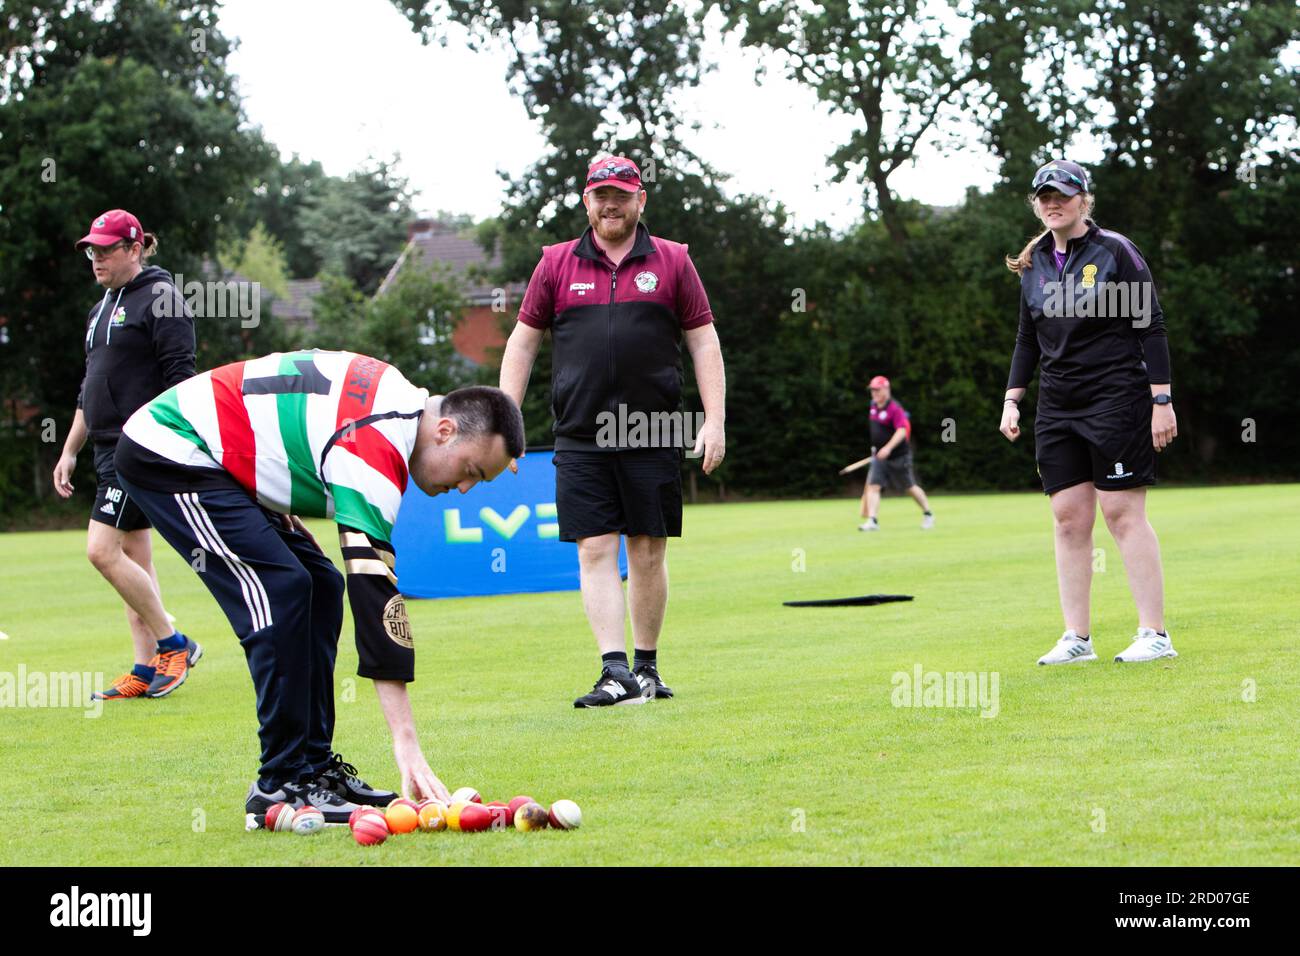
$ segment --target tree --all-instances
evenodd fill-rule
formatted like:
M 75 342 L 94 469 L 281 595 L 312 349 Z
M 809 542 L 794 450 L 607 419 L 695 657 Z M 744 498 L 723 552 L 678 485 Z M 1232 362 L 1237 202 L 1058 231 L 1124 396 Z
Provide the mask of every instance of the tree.
M 941 132 L 940 119 L 953 115 L 984 76 L 987 66 L 972 60 L 965 41 L 952 33 L 946 19 L 931 12 L 933 5 L 917 0 L 831 0 L 814 5 L 792 0 L 757 5 L 745 0 L 722 0 L 714 5 L 724 13 L 728 27 L 738 31 L 744 44 L 757 47 L 782 62 L 787 76 L 809 86 L 831 110 L 859 117 L 863 125 L 828 159 L 836 169 L 835 181 L 841 181 L 859 166 L 891 241 L 902 244 L 907 239 L 903 216 L 889 184 L 890 175 L 912 158 L 927 135 Z M 979 19 L 981 15 L 962 5 L 965 18 Z
M 666 176 L 711 175 L 680 141 L 678 132 L 684 125 L 677 110 L 676 91 L 698 83 L 702 70 L 698 59 L 703 27 L 680 0 L 597 0 L 577 5 L 564 0 L 495 0 L 485 3 L 462 0 L 393 0 L 425 41 L 446 44 L 453 33 L 466 36 L 471 49 L 503 46 L 511 58 L 507 81 L 542 130 L 551 149 L 509 187 L 500 235 L 508 275 L 526 278 L 535 262 L 538 245 L 571 237 L 573 224 L 584 222 L 577 200 L 586 168 L 600 153 L 615 152 L 630 155 L 652 184 Z
M 376 357 L 397 367 L 413 383 L 439 393 L 478 381 L 475 367 L 456 352 L 451 338 L 466 306 L 454 279 L 449 274 L 408 267 L 379 295 L 369 299 L 346 277 L 326 272 L 322 277 L 323 286 L 312 311 L 318 328 L 312 344 L 317 347 L 355 351 Z
M 86 311 L 98 296 L 85 259 L 71 247 L 97 213 L 116 207 L 127 207 L 161 238 L 158 265 L 197 275 L 201 257 L 214 248 L 223 217 L 233 212 L 254 170 L 265 162 L 265 146 L 258 135 L 243 128 L 239 101 L 225 64 L 230 45 L 216 28 L 216 3 L 208 0 L 119 0 L 112 4 L 77 2 L 29 3 L 5 16 L 5 32 L 0 39 L 0 298 L 6 341 L 0 345 L 0 396 L 29 403 L 63 423 L 70 419 L 84 365 L 82 341 Z M 53 443 L 32 442 L 38 477 L 63 435 Z M 35 483 L 37 493 L 48 493 L 47 480 Z
M 243 241 L 228 244 L 221 254 L 221 263 L 226 269 L 260 284 L 263 295 L 282 296 L 288 295 L 288 283 L 286 262 L 282 243 L 271 235 L 259 220 Z
M 322 269 L 347 276 L 365 295 L 374 293 L 402 249 L 412 215 L 408 183 L 395 172 L 396 159 L 391 162 L 378 162 L 372 168 L 354 172 L 343 178 L 328 178 L 306 197 L 299 213 L 297 225 L 303 236 L 303 244 L 319 261 Z
M 275 151 L 268 151 L 267 165 L 253 185 L 245 206 L 231 226 L 233 234 L 241 236 L 246 235 L 260 222 L 283 249 L 287 277 L 297 279 L 314 278 L 321 269 L 321 258 L 307 242 L 301 217 L 308 200 L 319 193 L 331 179 L 318 161 L 303 161 L 295 154 L 285 163 Z

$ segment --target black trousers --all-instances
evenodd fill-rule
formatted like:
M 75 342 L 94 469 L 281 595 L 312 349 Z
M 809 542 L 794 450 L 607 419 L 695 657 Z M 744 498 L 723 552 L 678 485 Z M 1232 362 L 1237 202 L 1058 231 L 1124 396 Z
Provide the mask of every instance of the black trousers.
M 333 674 L 343 614 L 344 578 L 331 562 L 300 532 L 282 527 L 280 516 L 261 507 L 231 477 L 229 487 L 167 492 L 143 488 L 119 473 L 119 481 L 162 537 L 192 566 L 223 609 L 241 643 L 254 684 L 261 750 L 259 785 L 266 790 L 313 777 L 329 764 L 334 722 Z

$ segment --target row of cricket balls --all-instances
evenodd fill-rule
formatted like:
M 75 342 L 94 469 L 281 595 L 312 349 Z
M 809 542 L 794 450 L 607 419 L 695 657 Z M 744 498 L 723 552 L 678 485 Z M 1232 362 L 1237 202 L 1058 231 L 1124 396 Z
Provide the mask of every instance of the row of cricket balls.
M 417 829 L 428 832 L 447 830 L 471 832 L 512 827 L 525 832 L 551 827 L 564 830 L 575 829 L 581 825 L 581 809 L 572 800 L 557 800 L 548 809 L 529 796 L 518 796 L 508 802 L 495 801 L 483 805 L 481 796 L 474 788 L 464 787 L 452 794 L 450 804 L 428 799 L 418 803 L 398 796 L 384 809 L 361 805 L 350 814 L 349 827 L 356 842 L 363 845 L 380 845 L 392 834 L 409 833 Z M 323 827 L 323 817 L 316 808 L 306 807 L 296 811 L 283 804 L 277 804 L 266 812 L 266 829 L 277 831 L 289 830 L 304 835 L 316 832 Z

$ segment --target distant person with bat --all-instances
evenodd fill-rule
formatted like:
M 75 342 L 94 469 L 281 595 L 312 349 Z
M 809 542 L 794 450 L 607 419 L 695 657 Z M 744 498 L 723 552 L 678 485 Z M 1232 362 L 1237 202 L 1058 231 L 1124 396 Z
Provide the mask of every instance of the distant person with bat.
M 878 374 L 869 383 L 872 399 L 869 413 L 872 450 L 870 457 L 843 470 L 841 474 L 869 464 L 869 469 L 862 499 L 861 515 L 865 520 L 859 527 L 859 531 L 879 531 L 877 515 L 882 492 L 886 488 L 896 492 L 907 492 L 923 511 L 922 530 L 934 527 L 934 519 L 925 492 L 916 482 L 913 470 L 910 440 L 910 421 L 903 407 L 892 398 L 889 380 Z

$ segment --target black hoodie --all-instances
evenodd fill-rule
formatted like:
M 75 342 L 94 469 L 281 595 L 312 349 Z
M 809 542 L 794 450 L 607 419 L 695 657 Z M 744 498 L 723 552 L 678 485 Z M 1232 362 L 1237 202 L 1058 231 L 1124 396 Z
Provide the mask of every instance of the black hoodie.
M 156 397 L 161 392 L 195 374 L 195 334 L 193 318 L 170 274 L 158 266 L 148 266 L 119 290 L 107 290 L 102 300 L 89 312 L 85 337 L 86 369 L 76 405 L 82 410 L 91 441 L 116 441 L 127 418 L 142 405 Z

